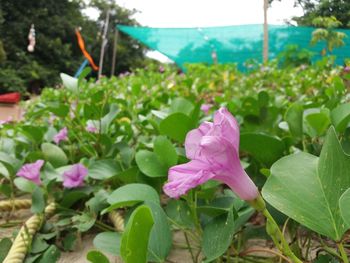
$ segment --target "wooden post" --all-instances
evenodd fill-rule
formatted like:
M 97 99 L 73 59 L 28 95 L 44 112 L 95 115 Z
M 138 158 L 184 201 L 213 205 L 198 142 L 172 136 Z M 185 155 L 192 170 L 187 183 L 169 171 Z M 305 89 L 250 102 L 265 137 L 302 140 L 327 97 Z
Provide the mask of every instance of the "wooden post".
M 269 48 L 268 44 L 269 40 L 268 35 L 268 25 L 267 16 L 268 4 L 268 0 L 264 0 L 264 27 L 263 25 L 264 31 L 263 48 L 263 61 L 266 62 L 268 61 L 268 52 Z
M 107 34 L 109 23 L 110 10 L 108 9 L 107 11 L 105 23 L 104 27 L 104 31 L 102 37 L 102 41 L 100 54 L 99 67 L 98 76 L 98 78 L 99 80 L 102 74 L 103 64 L 104 55 L 105 51 L 105 47 L 107 43 Z
M 115 73 L 116 56 L 117 50 L 117 46 L 118 36 L 119 32 L 117 27 L 115 26 L 114 42 L 113 49 L 112 63 L 111 72 L 111 78 Z

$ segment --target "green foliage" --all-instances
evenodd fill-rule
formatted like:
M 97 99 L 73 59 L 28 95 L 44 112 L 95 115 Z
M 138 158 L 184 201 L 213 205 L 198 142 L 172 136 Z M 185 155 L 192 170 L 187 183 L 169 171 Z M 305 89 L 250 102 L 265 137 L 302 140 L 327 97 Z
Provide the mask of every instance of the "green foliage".
M 339 199 L 345 191 L 350 187 L 349 164 L 350 157 L 344 153 L 336 136 L 334 128 L 330 128 L 327 135 L 326 140 L 319 158 L 315 156 L 305 153 L 301 153 L 285 157 L 276 162 L 271 169 L 271 174 L 263 188 L 263 196 L 273 206 L 298 222 L 308 227 L 318 233 L 329 237 L 336 241 L 340 241 L 349 226 L 344 221 L 340 213 Z
M 136 25 L 136 21 L 131 18 L 134 12 L 123 8 L 110 1 L 91 1 L 88 5 L 81 1 L 67 1 L 41 0 L 33 2 L 22 1 L 7 1 L 1 4 L 0 31 L 1 38 L 0 45 L 0 93 L 12 91 L 27 92 L 38 92 L 45 86 L 54 86 L 59 83 L 58 73 L 63 72 L 73 75 L 84 59 L 76 41 L 75 28 L 82 27 L 81 33 L 85 41 L 86 48 L 90 52 L 96 63 L 98 63 L 101 42 L 99 28 L 105 17 L 107 7 L 113 11 L 108 37 L 109 43 L 113 43 L 113 29 L 116 22 L 131 25 Z M 145 48 L 127 36 L 120 34 L 118 42 L 118 60 L 116 74 L 129 70 L 133 67 L 142 66 Z M 28 42 L 27 38 L 31 23 L 35 25 L 36 33 L 36 45 L 33 54 L 27 51 Z M 98 20 L 94 21 L 83 15 L 82 10 L 88 6 L 96 7 L 102 13 Z M 103 73 L 109 75 L 110 71 L 113 45 L 109 44 L 106 51 L 105 64 Z
M 343 39 L 346 37 L 346 33 L 334 31 L 334 29 L 340 26 L 341 22 L 337 20 L 334 16 L 330 16 L 332 17 L 317 17 L 312 20 L 314 26 L 321 27 L 313 31 L 312 35 L 311 44 L 315 45 L 317 43 L 321 41 L 327 42 L 326 43 L 326 48 L 324 48 L 323 56 L 324 55 L 325 55 L 327 51 L 331 53 L 335 47 L 338 47 L 346 45 Z

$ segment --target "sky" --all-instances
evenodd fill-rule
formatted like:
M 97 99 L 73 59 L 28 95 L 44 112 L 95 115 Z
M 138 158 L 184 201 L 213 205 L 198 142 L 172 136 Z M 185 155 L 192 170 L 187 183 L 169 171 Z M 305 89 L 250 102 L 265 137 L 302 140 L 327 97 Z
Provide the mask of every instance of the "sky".
M 138 10 L 134 17 L 142 26 L 155 27 L 200 27 L 221 26 L 250 24 L 263 24 L 263 0 L 170 0 L 114 0 L 117 4 L 125 8 Z M 294 0 L 282 0 L 281 2 L 274 1 L 268 11 L 268 23 L 280 25 L 294 16 L 300 16 L 304 13 L 300 7 L 294 7 Z M 158 52 L 148 52 L 148 56 L 164 62 L 168 60 Z M 98 14 L 94 9 L 89 9 L 84 12 L 92 18 L 97 18 Z

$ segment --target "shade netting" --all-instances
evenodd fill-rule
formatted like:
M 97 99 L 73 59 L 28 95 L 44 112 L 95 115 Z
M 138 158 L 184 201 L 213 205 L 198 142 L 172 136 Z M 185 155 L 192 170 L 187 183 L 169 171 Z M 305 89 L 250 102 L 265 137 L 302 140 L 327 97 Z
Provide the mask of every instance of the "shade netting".
M 239 68 L 244 68 L 244 62 L 250 59 L 254 59 L 260 62 L 262 61 L 263 37 L 263 25 L 247 25 L 216 27 L 196 28 L 162 28 L 136 27 L 117 25 L 118 29 L 123 32 L 138 40 L 150 48 L 158 51 L 167 56 L 181 67 L 188 63 L 197 63 L 201 62 L 210 64 L 214 63 L 213 52 L 215 51 L 218 63 L 237 63 Z M 299 27 L 280 25 L 269 25 L 269 60 L 275 57 L 288 45 L 295 44 L 302 48 L 307 48 L 315 53 L 313 60 L 317 60 L 321 58 L 321 52 L 326 44 L 321 42 L 314 46 L 310 44 L 312 33 L 315 29 L 311 27 Z M 343 32 L 348 36 L 345 39 L 345 46 L 334 49 L 332 54 L 336 56 L 336 64 L 343 64 L 345 58 L 350 58 L 350 30 L 339 30 L 336 30 Z

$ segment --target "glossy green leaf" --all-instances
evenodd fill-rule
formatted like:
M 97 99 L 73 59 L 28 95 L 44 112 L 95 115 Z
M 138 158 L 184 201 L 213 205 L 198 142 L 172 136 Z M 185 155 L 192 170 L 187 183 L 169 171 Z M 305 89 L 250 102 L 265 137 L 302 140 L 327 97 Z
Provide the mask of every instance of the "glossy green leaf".
M 158 263 L 164 262 L 168 255 L 170 251 L 172 243 L 172 237 L 167 217 L 162 207 L 157 203 L 150 201 L 146 201 L 145 203 L 151 210 L 154 221 L 154 225 L 151 231 L 150 236 L 148 247 L 148 261 L 155 262 L 160 262 Z
M 263 188 L 262 192 L 265 199 L 274 207 L 291 218 L 316 232 L 329 237 L 336 241 L 340 240 L 348 228 L 340 214 L 339 199 L 346 189 L 350 188 L 350 157 L 344 153 L 336 136 L 335 130 L 332 126 L 328 132 L 319 158 L 307 153 L 300 153 L 282 158 L 271 167 L 271 174 Z
M 240 150 L 247 152 L 259 161 L 264 164 L 268 166 L 272 165 L 275 161 L 282 157 L 285 150 L 285 145 L 282 140 L 265 134 L 259 133 L 242 133 L 240 137 Z
M 7 172 L 6 174 L 4 171 L 3 175 L 12 175 L 19 169 L 20 165 L 20 161 L 8 154 L 4 152 L 0 152 L 0 164 L 1 162 L 3 166 L 2 167 L 6 168 Z
M 313 137 L 323 135 L 326 131 L 330 124 L 330 120 L 328 114 L 327 114 L 324 112 L 318 112 L 320 113 L 316 113 L 308 114 L 305 118 L 307 126 L 306 129 L 309 130 L 309 135 Z
M 88 177 L 98 180 L 104 180 L 109 178 L 119 173 L 120 172 L 120 168 L 115 161 L 111 159 L 106 159 L 108 160 L 99 160 L 92 163 L 93 164 L 88 167 Z
M 331 112 L 331 119 L 332 123 L 335 127 L 337 131 L 341 132 L 344 131 L 348 124 L 350 120 L 350 103 L 346 103 L 346 104 L 339 105 L 338 107 L 334 108 Z
M 104 254 L 99 251 L 89 251 L 86 257 L 89 262 L 96 263 L 110 263 L 110 261 L 108 259 Z
M 118 113 L 119 109 L 117 105 L 116 104 L 112 104 L 110 107 L 110 110 L 107 115 L 104 116 L 101 120 L 101 129 L 102 133 L 107 133 L 108 131 L 108 129 L 111 124 L 116 117 Z
M 191 121 L 190 117 L 189 117 L 183 113 L 175 113 L 170 115 L 166 118 L 160 122 L 160 130 L 161 134 L 166 135 L 170 138 L 182 143 L 184 142 L 186 135 L 191 128 Z
M 59 259 L 61 254 L 59 249 L 54 245 L 51 245 L 43 254 L 41 258 L 36 262 L 41 263 L 51 263 L 58 262 Z
M 154 152 L 157 156 L 161 163 L 165 165 L 168 168 L 177 164 L 178 156 L 176 152 L 176 150 L 172 143 L 164 136 L 158 136 L 155 141 L 154 144 Z
M 194 107 L 194 106 L 191 102 L 186 99 L 182 98 L 177 98 L 173 100 L 170 106 L 169 112 L 170 114 L 177 113 L 183 113 L 189 116 L 192 111 L 193 111 Z
M 41 213 L 44 211 L 45 207 L 45 201 L 44 192 L 42 188 L 38 186 L 36 186 L 32 194 L 32 201 L 31 212 L 34 213 Z
M 66 165 L 68 162 L 67 156 L 66 155 L 62 149 L 55 145 L 50 143 L 44 143 L 41 145 L 41 149 L 45 157 L 46 161 L 50 162 L 54 167 L 58 167 Z
M 3 238 L 0 242 L 0 262 L 4 262 L 3 261 L 7 255 L 12 245 L 11 239 L 7 238 Z
M 168 168 L 165 164 L 163 164 L 157 154 L 146 150 L 141 150 L 137 152 L 135 157 L 136 163 L 141 171 L 141 172 L 150 177 L 162 177 L 167 176 Z
M 340 211 L 344 221 L 349 228 L 350 226 L 350 188 L 343 193 L 339 200 L 339 203 Z
M 104 252 L 109 253 L 113 255 L 118 256 L 120 255 L 120 248 L 121 234 L 116 232 L 103 232 L 96 235 L 93 241 L 94 246 L 98 249 Z
M 234 222 L 233 213 L 229 212 L 221 215 L 212 219 L 204 228 L 203 238 L 202 243 L 203 252 L 206 257 L 206 262 L 209 262 L 223 255 L 230 245 L 231 244 L 234 232 Z
M 20 190 L 24 192 L 31 193 L 33 192 L 36 187 L 36 183 L 35 185 L 33 182 L 26 179 L 22 177 L 18 177 L 14 179 L 14 183 L 16 187 Z
M 298 103 L 293 103 L 287 110 L 285 114 L 285 119 L 288 124 L 289 129 L 292 135 L 297 138 L 301 138 L 303 134 L 303 106 Z
M 76 93 L 78 92 L 78 79 L 75 78 L 70 76 L 69 75 L 64 73 L 60 73 L 60 76 L 64 86 L 69 90 Z
M 138 203 L 146 201 L 151 201 L 159 204 L 160 200 L 157 192 L 152 187 L 145 184 L 129 184 L 119 188 L 112 192 L 108 198 L 107 197 L 107 201 L 111 206 L 105 211 L 110 211 L 117 208 L 127 206 L 132 206 Z
M 135 209 L 132 214 L 126 226 L 125 231 L 122 236 L 120 249 L 120 253 L 125 263 L 147 263 L 147 252 L 148 244 L 152 227 L 153 227 L 154 221 L 150 208 L 144 205 L 142 205 Z

